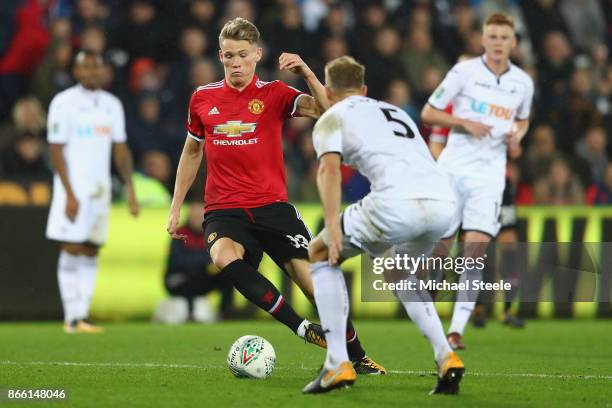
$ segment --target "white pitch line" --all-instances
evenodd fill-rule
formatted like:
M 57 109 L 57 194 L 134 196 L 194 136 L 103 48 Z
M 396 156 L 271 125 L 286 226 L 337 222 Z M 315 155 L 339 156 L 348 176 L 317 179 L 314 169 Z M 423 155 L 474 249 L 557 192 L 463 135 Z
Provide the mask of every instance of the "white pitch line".
M 131 363 L 109 362 L 78 362 L 56 361 L 35 361 L 27 362 L 5 361 L 0 361 L 0 365 L 33 366 L 65 366 L 88 367 L 115 367 L 138 368 L 162 368 L 185 369 L 225 369 L 225 366 L 213 366 L 209 365 L 205 366 L 186 364 L 152 363 Z M 572 379 L 575 380 L 612 380 L 612 375 L 568 374 L 525 373 L 488 373 L 467 371 L 466 376 L 489 377 L 524 378 Z M 417 376 L 432 375 L 434 371 L 400 370 L 389 370 L 388 373 L 393 374 Z M 316 371 L 317 367 L 302 367 L 277 367 L 276 370 L 284 370 L 297 369 L 311 371 Z

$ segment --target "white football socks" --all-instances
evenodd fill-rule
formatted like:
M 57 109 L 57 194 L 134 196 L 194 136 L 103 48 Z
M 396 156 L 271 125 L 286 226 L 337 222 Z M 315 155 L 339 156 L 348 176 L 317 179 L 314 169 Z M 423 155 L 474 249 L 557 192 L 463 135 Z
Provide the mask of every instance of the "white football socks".
M 315 301 L 327 343 L 327 354 L 324 367 L 329 370 L 336 369 L 341 363 L 349 360 L 346 344 L 346 332 L 347 320 L 349 312 L 349 303 L 348 294 L 345 281 L 342 273 L 339 267 L 335 266 L 331 266 L 326 262 L 317 262 L 311 265 L 311 270 L 314 288 L 314 293 Z
M 82 318 L 81 314 L 81 303 L 79 263 L 80 259 L 80 255 L 73 255 L 61 250 L 58 262 L 58 283 L 64 311 L 64 319 L 65 323 L 69 323 L 77 319 Z
M 92 256 L 81 255 L 79 258 L 79 283 L 81 294 L 80 311 L 83 318 L 87 318 L 89 314 L 89 310 L 92 298 L 94 293 L 97 273 L 97 264 L 98 256 Z
M 470 289 L 468 290 L 458 290 L 451 323 L 448 333 L 457 333 L 462 335 L 466 326 L 475 307 L 478 291 Z M 482 269 L 473 268 L 471 269 L 467 269 L 459 278 L 459 283 L 465 283 L 467 279 L 471 282 L 475 280 L 482 280 Z
M 304 338 L 305 336 L 306 331 L 307 327 L 312 323 L 306 319 L 304 319 L 298 328 L 296 332 L 296 333 L 299 337 Z
M 445 336 L 443 327 L 430 295 L 428 291 L 418 289 L 416 291 L 408 290 L 394 292 L 404 307 L 411 320 L 415 323 L 422 333 L 429 341 L 432 346 L 436 362 L 442 364 L 447 354 L 452 351 Z M 412 275 L 408 280 L 417 282 L 417 288 L 418 288 L 418 279 Z
M 64 321 L 67 323 L 77 320 L 88 318 L 90 304 L 95 288 L 95 284 L 97 272 L 97 256 L 93 257 L 82 255 L 74 255 L 61 250 L 58 262 L 58 281 L 64 312 Z

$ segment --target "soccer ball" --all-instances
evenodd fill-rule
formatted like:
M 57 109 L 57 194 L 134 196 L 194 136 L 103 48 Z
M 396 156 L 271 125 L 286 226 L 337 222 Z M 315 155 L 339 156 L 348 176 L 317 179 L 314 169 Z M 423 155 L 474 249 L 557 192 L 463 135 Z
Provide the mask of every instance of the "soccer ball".
M 274 348 L 268 341 L 261 337 L 253 335 L 245 335 L 236 340 L 232 345 L 227 356 L 227 364 L 230 371 L 237 377 L 243 377 L 263 379 L 270 376 L 275 366 L 276 357 Z

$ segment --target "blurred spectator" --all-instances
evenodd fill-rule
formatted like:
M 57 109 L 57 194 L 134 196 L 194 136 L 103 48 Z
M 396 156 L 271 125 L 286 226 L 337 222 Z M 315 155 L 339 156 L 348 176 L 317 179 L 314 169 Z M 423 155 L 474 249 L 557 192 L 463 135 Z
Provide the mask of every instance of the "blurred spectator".
M 567 154 L 571 154 L 578 139 L 582 135 L 590 128 L 596 126 L 600 126 L 602 122 L 602 118 L 592 102 L 594 98 L 590 78 L 587 70 L 576 70 L 572 75 L 570 86 L 569 95 L 564 98 L 564 102 L 559 111 L 559 121 L 558 144 L 560 149 Z
M 177 230 L 177 234 L 184 235 L 186 239 L 180 240 L 172 240 L 164 280 L 165 288 L 171 296 L 186 299 L 188 307 L 188 320 L 206 321 L 200 308 L 211 308 L 201 303 L 207 303 L 203 297 L 215 290 L 219 290 L 222 294 L 220 311 L 222 315 L 227 314 L 232 306 L 233 294 L 233 285 L 212 262 L 205 245 L 202 226 L 203 218 L 203 203 L 191 203 L 189 207 L 187 222 Z
M 521 1 L 519 2 L 523 10 L 528 29 L 532 39 L 535 51 L 539 53 L 543 51 L 543 42 L 546 34 L 553 31 L 557 32 L 566 33 L 567 31 L 566 25 L 558 6 L 558 0 L 534 0 L 530 1 Z
M 364 57 L 362 63 L 367 67 L 365 77 L 365 81 L 368 86 L 368 93 L 372 98 L 379 99 L 384 98 L 386 90 L 390 81 L 394 79 L 404 79 L 404 71 L 400 57 L 398 56 L 400 48 L 400 39 L 398 31 L 391 27 L 386 27 L 379 30 L 375 36 L 374 49 Z
M 155 60 L 150 58 L 143 58 L 145 57 L 135 60 L 130 69 L 129 82 L 129 89 L 132 94 L 136 95 L 142 92 L 156 92 L 160 90 L 163 82 Z
M 110 14 L 110 10 L 108 6 L 99 0 L 76 0 L 74 6 L 74 11 L 72 21 L 73 33 L 80 34 L 88 27 L 92 25 L 103 25 Z
M 0 152 L 12 144 L 18 138 L 23 135 L 31 135 L 39 138 L 44 139 L 46 126 L 46 117 L 41 103 L 35 97 L 24 97 L 17 101 L 14 106 L 12 112 L 12 122 L 4 125 L 0 127 Z
M 608 163 L 605 168 L 604 175 L 602 179 L 590 187 L 587 192 L 587 200 L 588 204 L 601 205 L 608 205 L 612 204 L 612 163 Z
M 361 46 L 357 51 L 357 57 L 362 58 L 371 51 L 374 46 L 374 39 L 377 32 L 378 32 L 385 26 L 387 18 L 384 8 L 377 2 L 373 1 L 368 3 L 364 8 L 360 10 L 359 22 L 355 30 L 356 42 Z
M 196 26 L 203 30 L 205 30 L 208 38 L 212 39 L 218 36 L 217 28 L 214 21 L 217 12 L 216 3 L 212 0 L 191 0 L 189 3 L 189 12 L 188 16 L 184 18 L 185 26 Z M 211 47 L 212 49 L 216 49 L 216 47 Z
M 555 133 L 552 127 L 546 124 L 541 124 L 534 127 L 528 139 L 530 143 L 525 153 L 520 160 L 522 170 L 522 177 L 525 182 L 532 184 L 536 181 L 545 177 L 549 172 L 550 166 L 554 160 L 562 156 L 556 147 Z
M 53 42 L 50 46 L 46 57 L 38 67 L 30 83 L 30 93 L 36 97 L 46 109 L 49 105 L 52 98 L 59 92 L 73 85 L 74 82 L 70 72 L 72 57 L 72 47 L 68 41 L 58 40 Z
M 401 108 L 418 124 L 420 123 L 420 113 L 412 103 L 411 91 L 407 82 L 402 80 L 393 80 L 389 84 L 385 101 Z
M 311 42 L 304 40 L 308 35 L 302 24 L 301 16 L 298 7 L 294 5 L 282 9 L 279 18 L 271 28 L 270 32 L 266 33 L 264 37 L 269 46 L 269 52 L 268 59 L 270 62 L 270 68 L 274 68 L 277 64 L 278 58 L 282 52 L 288 52 L 300 54 L 305 60 L 309 57 L 313 51 Z
M 237 17 L 241 17 L 246 19 L 250 21 L 257 21 L 257 16 L 256 11 L 253 4 L 247 0 L 231 0 L 224 2 L 220 3 L 225 4 L 225 8 L 222 16 L 217 22 L 217 36 L 219 30 L 227 21 Z
M 538 72 L 541 100 L 550 110 L 554 110 L 558 108 L 567 93 L 567 85 L 570 79 L 573 69 L 572 56 L 573 58 L 573 52 L 564 34 L 559 31 L 553 31 L 546 34 L 543 41 L 543 52 L 538 64 Z
M 456 61 L 463 52 L 464 52 L 467 40 L 470 35 L 474 30 L 478 30 L 480 27 L 473 9 L 464 3 L 457 3 L 453 11 L 454 21 L 455 24 L 445 33 L 443 41 L 440 45 L 445 51 L 448 60 L 452 61 Z
M 80 48 L 83 49 L 93 51 L 103 56 L 107 47 L 107 40 L 106 35 L 104 30 L 101 26 L 95 25 L 88 26 L 82 31 L 81 38 Z
M 560 11 L 567 25 L 574 44 L 579 49 L 587 52 L 600 41 L 606 30 L 605 22 L 602 9 L 599 0 L 560 0 Z
M 448 66 L 443 56 L 433 49 L 433 41 L 429 32 L 423 28 L 413 28 L 409 33 L 406 40 L 406 45 L 402 53 L 402 61 L 407 77 L 414 88 L 420 91 L 422 86 L 421 80 L 426 69 L 432 66 L 437 68 L 442 72 L 446 72 Z
M 40 136 L 36 136 L 31 133 L 23 133 L 14 142 L 12 147 L 4 155 L 0 162 L 2 166 L 0 172 L 3 176 L 8 178 L 32 181 L 37 180 L 51 181 L 52 177 L 52 173 L 49 166 L 43 157 L 44 143 Z
M 535 204 L 546 205 L 578 205 L 584 203 L 585 193 L 584 188 L 577 177 L 573 175 L 569 166 L 565 160 L 557 158 L 551 164 L 547 177 L 537 182 L 534 187 Z
M 14 15 L 14 30 L 12 38 L 5 52 L 0 58 L 0 121 L 6 119 L 14 102 L 25 93 L 28 87 L 27 80 L 44 57 L 46 49 L 50 40 L 50 36 L 45 21 L 48 5 L 44 2 L 36 0 L 24 0 Z
M 593 182 L 602 184 L 605 170 L 608 164 L 608 158 L 607 147 L 608 139 L 605 130 L 601 127 L 596 127 L 588 130 L 584 137 L 576 144 L 576 154 L 588 164 L 593 181 Z
M 170 158 L 167 154 L 159 150 L 149 150 L 142 154 L 140 165 L 140 169 L 142 170 L 143 174 L 160 182 L 167 190 L 171 190 L 171 180 L 172 171 Z
M 415 94 L 415 104 L 417 105 L 417 109 L 420 111 L 427 101 L 430 95 L 433 94 L 436 89 L 443 79 L 443 71 L 434 66 L 430 66 L 425 69 L 421 78 L 420 77 L 421 91 Z
M 349 25 L 347 16 L 345 10 L 342 5 L 337 4 L 330 7 L 327 15 L 318 28 L 317 32 L 318 42 L 320 43 L 324 39 L 332 37 L 343 38 L 345 41 L 350 42 L 354 41 L 353 33 Z
M 145 152 L 152 150 L 165 151 L 169 140 L 161 125 L 160 110 L 160 103 L 156 95 L 152 93 L 143 93 L 139 98 L 136 114 L 128 122 L 128 141 L 134 156 L 135 162 L 138 167 Z
M 131 61 L 141 57 L 145 57 L 152 58 L 158 61 L 166 61 L 170 56 L 174 55 L 174 45 L 171 40 L 172 33 L 165 21 L 158 15 L 157 5 L 157 1 L 153 0 L 131 0 L 126 18 L 113 30 L 112 43 L 113 47 L 125 51 Z

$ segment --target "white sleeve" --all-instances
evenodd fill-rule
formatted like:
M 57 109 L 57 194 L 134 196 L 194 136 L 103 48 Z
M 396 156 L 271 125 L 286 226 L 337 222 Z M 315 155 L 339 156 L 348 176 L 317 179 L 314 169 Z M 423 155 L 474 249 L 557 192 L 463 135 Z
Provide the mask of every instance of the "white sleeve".
M 452 67 L 445 77 L 441 84 L 435 90 L 428 100 L 428 103 L 436 109 L 443 110 L 449 105 L 455 96 L 459 94 L 466 81 L 466 70 L 465 63 L 459 63 Z
M 65 144 L 68 142 L 70 133 L 70 113 L 69 108 L 70 104 L 63 102 L 56 97 L 52 101 L 49 108 L 47 123 L 47 141 L 52 144 Z
M 116 100 L 115 119 L 113 124 L 112 139 L 113 143 L 124 143 L 127 139 L 125 127 L 125 116 L 123 107 L 121 102 L 117 98 Z
M 530 77 L 526 85 L 526 91 L 523 99 L 517 111 L 516 118 L 518 120 L 525 120 L 529 119 L 532 103 L 534 92 L 534 86 L 533 81 Z
M 325 153 L 338 153 L 342 156 L 342 137 L 341 124 L 339 119 L 333 112 L 329 111 L 320 117 L 315 126 L 313 132 L 313 144 L 319 160 Z

